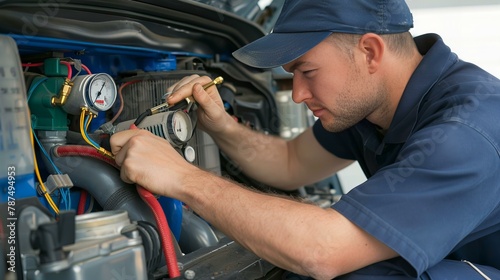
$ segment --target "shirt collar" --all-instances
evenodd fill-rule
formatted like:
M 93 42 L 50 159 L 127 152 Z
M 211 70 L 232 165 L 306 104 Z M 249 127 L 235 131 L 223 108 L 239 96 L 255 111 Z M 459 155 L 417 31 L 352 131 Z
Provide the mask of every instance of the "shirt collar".
M 424 57 L 412 75 L 403 93 L 390 126 L 384 138 L 384 142 L 396 144 L 405 142 L 410 135 L 417 121 L 419 104 L 425 96 L 448 68 L 458 60 L 456 54 L 452 53 L 449 47 L 445 45 L 441 37 L 436 34 L 425 34 L 414 39 L 419 51 Z

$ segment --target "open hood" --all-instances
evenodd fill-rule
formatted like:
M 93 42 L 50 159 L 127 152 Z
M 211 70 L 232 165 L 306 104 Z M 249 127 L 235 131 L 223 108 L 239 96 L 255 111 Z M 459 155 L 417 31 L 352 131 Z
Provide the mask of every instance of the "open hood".
M 216 54 L 223 55 L 229 55 L 236 49 L 264 35 L 266 32 L 262 26 L 233 12 L 195 1 L 170 1 L 148 0 L 131 1 L 125 0 L 106 1 L 102 0 L 64 0 L 45 2 L 30 0 L 9 0 L 0 2 L 0 18 L 2 22 L 0 33 L 17 34 L 23 37 L 27 40 L 33 36 L 65 39 L 69 38 L 79 41 L 120 45 L 148 48 L 177 53 L 193 53 L 209 56 Z M 273 16 L 268 16 L 253 12 L 254 16 L 260 14 L 258 21 L 268 23 L 273 20 Z

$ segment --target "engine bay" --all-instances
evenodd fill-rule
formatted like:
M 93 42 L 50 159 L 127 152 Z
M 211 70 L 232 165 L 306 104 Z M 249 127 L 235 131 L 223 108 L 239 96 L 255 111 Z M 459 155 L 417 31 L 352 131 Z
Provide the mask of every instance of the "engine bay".
M 281 270 L 245 249 L 208 224 L 181 201 L 142 192 L 137 186 L 123 182 L 110 150 L 109 139 L 112 134 L 135 125 L 165 139 L 188 161 L 201 168 L 263 191 L 277 191 L 246 176 L 217 146 L 210 136 L 196 127 L 196 105 L 191 99 L 172 107 L 165 106 L 169 87 L 188 75 L 210 76 L 218 88 L 226 110 L 237 122 L 263 133 L 290 139 L 315 122 L 304 106 L 294 104 L 291 98 L 291 76 L 277 69 L 259 70 L 242 66 L 230 56 L 233 51 L 267 32 L 254 22 L 218 8 L 194 1 L 4 1 L 0 3 L 0 17 L 3 23 L 0 29 L 0 107 L 2 111 L 0 123 L 1 189 L 0 274 L 3 279 L 205 279 L 281 279 Z M 337 178 L 333 177 L 289 194 L 324 207 L 329 207 L 342 192 Z M 274 19 L 276 8 L 270 5 L 257 16 L 267 24 Z

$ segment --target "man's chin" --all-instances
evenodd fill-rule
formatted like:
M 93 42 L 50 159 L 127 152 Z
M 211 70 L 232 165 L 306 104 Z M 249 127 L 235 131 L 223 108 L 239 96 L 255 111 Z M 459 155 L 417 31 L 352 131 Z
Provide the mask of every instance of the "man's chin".
M 353 125 L 342 124 L 337 122 L 327 121 L 323 121 L 321 118 L 319 119 L 324 129 L 330 132 L 335 132 L 333 133 L 341 132 L 351 127 Z

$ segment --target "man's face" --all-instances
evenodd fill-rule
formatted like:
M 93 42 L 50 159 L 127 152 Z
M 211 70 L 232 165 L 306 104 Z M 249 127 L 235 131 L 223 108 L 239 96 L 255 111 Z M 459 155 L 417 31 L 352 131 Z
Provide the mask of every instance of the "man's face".
M 326 39 L 301 57 L 294 61 L 284 66 L 285 70 L 294 74 L 293 81 L 293 100 L 297 103 L 304 102 L 313 113 L 319 119 L 326 130 L 336 132 L 344 130 L 354 125 L 374 112 L 385 104 L 387 97 L 385 88 L 365 69 L 364 55 L 353 46 L 352 55 L 347 54 L 339 49 L 330 39 Z

